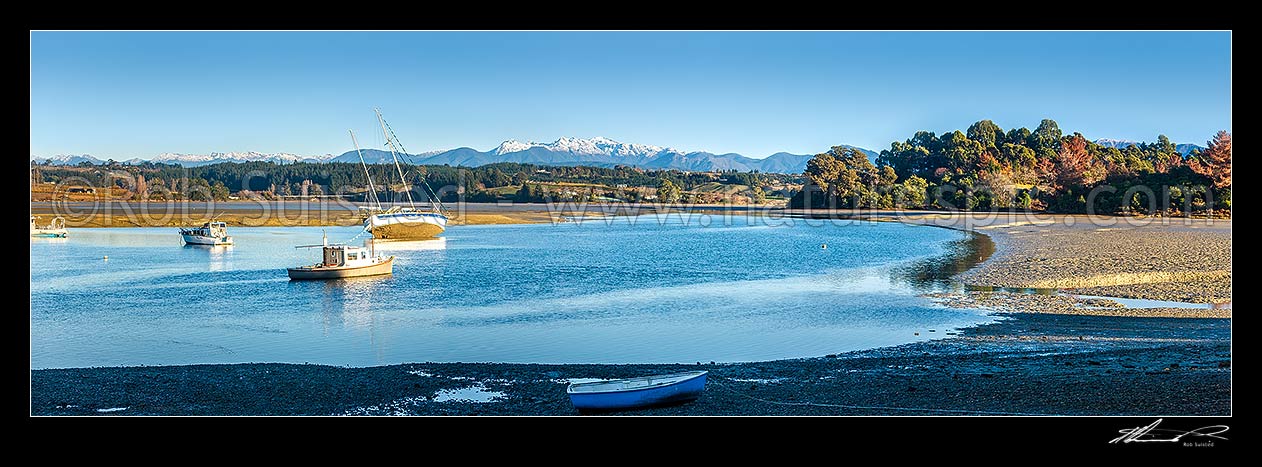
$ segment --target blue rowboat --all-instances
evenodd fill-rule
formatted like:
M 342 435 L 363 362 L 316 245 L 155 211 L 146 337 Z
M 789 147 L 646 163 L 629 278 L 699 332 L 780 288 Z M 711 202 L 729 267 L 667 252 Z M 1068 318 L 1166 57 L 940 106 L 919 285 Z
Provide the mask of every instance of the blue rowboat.
M 604 410 L 623 409 L 648 406 L 673 402 L 687 401 L 696 399 L 704 389 L 707 371 L 693 371 L 684 373 L 650 376 L 586 383 L 570 384 L 567 391 L 574 406 L 581 410 Z

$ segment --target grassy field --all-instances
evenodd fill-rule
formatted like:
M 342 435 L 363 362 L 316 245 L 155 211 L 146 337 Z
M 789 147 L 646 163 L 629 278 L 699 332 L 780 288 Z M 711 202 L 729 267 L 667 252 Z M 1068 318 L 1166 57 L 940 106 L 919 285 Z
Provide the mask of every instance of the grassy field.
M 51 201 L 55 200 L 70 201 L 93 201 L 126 199 L 131 193 L 125 189 L 114 187 L 109 189 L 91 188 L 94 193 L 72 193 L 68 191 L 70 187 L 62 186 L 51 183 L 40 183 L 31 185 L 30 195 L 32 201 Z

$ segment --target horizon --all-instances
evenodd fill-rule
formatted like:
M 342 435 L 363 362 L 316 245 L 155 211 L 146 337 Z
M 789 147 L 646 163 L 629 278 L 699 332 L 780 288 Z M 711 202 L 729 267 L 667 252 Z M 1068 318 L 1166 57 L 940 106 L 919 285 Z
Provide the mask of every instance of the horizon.
M 148 161 L 166 155 L 193 156 L 225 155 L 232 154 L 287 155 L 298 156 L 311 159 L 331 159 L 355 152 L 353 148 L 339 153 L 309 154 L 302 154 L 291 152 L 264 153 L 257 151 L 213 151 L 201 154 L 167 152 L 148 157 L 133 157 L 128 159 L 102 158 L 92 154 L 57 154 L 46 156 L 31 155 L 31 160 L 44 160 L 63 157 L 67 158 L 76 157 L 93 157 L 103 162 L 112 159 L 122 163 L 135 160 Z M 590 138 L 570 137 L 562 137 L 551 142 L 506 140 L 495 147 L 483 151 L 467 146 L 404 154 L 408 156 L 427 156 L 460 149 L 472 149 L 484 153 L 493 152 L 505 143 L 515 142 L 532 145 L 549 145 L 554 144 L 565 138 L 571 138 L 589 141 L 600 139 L 613 140 L 602 136 L 595 136 Z M 752 156 L 744 154 L 735 153 L 740 156 L 761 160 L 779 154 L 788 154 L 796 156 L 810 157 L 828 151 L 823 151 L 801 154 L 795 154 L 784 151 L 760 156 Z M 1155 141 L 1146 141 L 1124 140 L 1109 138 L 1088 138 L 1091 142 L 1106 141 L 1120 143 L 1155 143 Z M 682 153 L 710 153 L 716 155 L 728 155 L 733 153 L 718 153 L 702 150 L 683 150 L 676 148 L 658 147 L 662 150 L 676 151 Z M 1175 141 L 1171 140 L 1173 144 L 1180 145 L 1190 144 L 1202 148 L 1206 147 L 1203 143 Z M 882 150 L 855 146 L 859 149 L 878 153 Z M 389 151 L 382 148 L 361 148 L 361 150 Z M 612 140 L 616 142 L 626 144 L 640 144 L 638 143 Z
M 363 149 L 378 149 L 384 142 L 370 109 L 377 104 L 413 154 L 466 147 L 485 152 L 508 140 L 546 143 L 565 137 L 604 137 L 620 142 L 761 159 L 779 152 L 810 156 L 842 143 L 878 152 L 920 131 L 963 131 L 973 122 L 989 118 L 1005 129 L 1036 126 L 1041 118 L 1055 119 L 1066 133 L 1080 132 L 1089 138 L 1153 142 L 1163 133 L 1176 143 L 1203 145 L 1219 130 L 1231 131 L 1230 32 L 203 32 L 31 32 L 31 156 L 88 155 L 103 160 L 151 159 L 162 154 L 256 153 L 337 156 L 353 149 L 345 129 L 355 129 Z

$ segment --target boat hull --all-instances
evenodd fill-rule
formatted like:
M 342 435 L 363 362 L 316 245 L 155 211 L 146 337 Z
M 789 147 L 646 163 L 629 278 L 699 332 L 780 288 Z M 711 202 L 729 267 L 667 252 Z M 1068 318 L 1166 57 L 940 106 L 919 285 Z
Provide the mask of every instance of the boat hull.
M 380 239 L 415 239 L 432 238 L 444 232 L 448 220 L 445 216 L 434 213 L 391 213 L 387 214 L 376 214 L 365 220 L 365 226 L 374 237 Z
M 181 234 L 186 244 L 199 245 L 229 245 L 233 244 L 232 237 L 206 237 L 195 235 Z
M 50 238 L 65 238 L 68 234 L 66 230 L 62 229 L 34 229 L 30 232 L 32 237 Z
M 703 391 L 706 379 L 706 372 L 699 372 L 694 376 L 667 385 L 599 392 L 569 392 L 570 399 L 574 406 L 581 410 L 617 410 L 666 404 L 676 402 L 689 401 L 698 398 Z
M 291 280 L 320 280 L 337 279 L 354 277 L 371 276 L 392 274 L 394 256 L 390 256 L 386 260 L 376 264 L 356 267 L 309 267 L 287 268 L 288 274 Z

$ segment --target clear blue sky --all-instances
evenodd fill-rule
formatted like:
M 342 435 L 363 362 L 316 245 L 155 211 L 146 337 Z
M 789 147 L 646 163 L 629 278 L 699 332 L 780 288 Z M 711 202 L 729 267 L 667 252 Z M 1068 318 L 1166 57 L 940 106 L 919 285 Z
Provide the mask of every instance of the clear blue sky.
M 1226 32 L 665 32 L 31 32 L 31 155 L 90 154 L 102 158 L 148 158 L 164 152 L 197 153 L 240 151 L 339 154 L 352 148 L 346 129 L 354 128 L 367 148 L 381 145 L 371 108 L 379 106 L 410 152 L 467 146 L 487 151 L 507 139 L 549 142 L 561 136 L 592 137 L 762 158 L 775 152 L 816 153 L 838 143 L 881 150 L 921 129 L 943 133 L 988 117 L 1003 127 L 1036 126 L 1041 118 L 1054 118 L 1065 131 L 1079 131 L 1088 136 L 1152 141 L 1162 132 L 1174 141 L 1204 144 L 1219 129 L 1231 130 L 1231 34 Z

